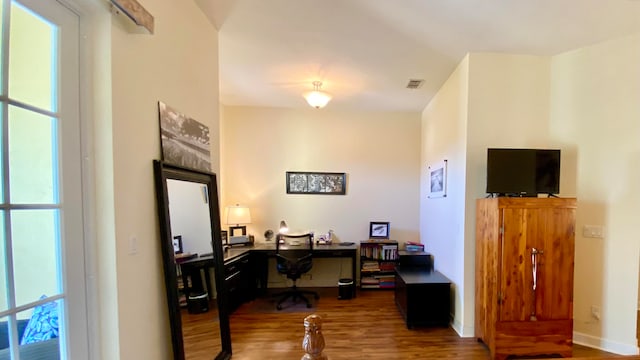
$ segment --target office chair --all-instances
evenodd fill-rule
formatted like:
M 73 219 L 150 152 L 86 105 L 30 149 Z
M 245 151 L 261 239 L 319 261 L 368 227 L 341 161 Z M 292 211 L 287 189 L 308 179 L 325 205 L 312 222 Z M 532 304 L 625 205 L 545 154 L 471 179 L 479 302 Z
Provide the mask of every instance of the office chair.
M 319 299 L 318 292 L 297 289 L 296 281 L 301 277 L 301 275 L 310 271 L 313 265 L 312 261 L 313 239 L 310 233 L 298 235 L 279 235 L 276 244 L 276 257 L 277 269 L 280 274 L 284 274 L 289 279 L 293 280 L 293 286 L 287 291 L 274 295 L 280 298 L 276 307 L 278 310 L 282 310 L 282 305 L 287 299 L 291 298 L 294 302 L 298 299 L 302 299 L 306 304 L 308 309 L 313 306 L 305 295 L 313 295 L 316 300 Z

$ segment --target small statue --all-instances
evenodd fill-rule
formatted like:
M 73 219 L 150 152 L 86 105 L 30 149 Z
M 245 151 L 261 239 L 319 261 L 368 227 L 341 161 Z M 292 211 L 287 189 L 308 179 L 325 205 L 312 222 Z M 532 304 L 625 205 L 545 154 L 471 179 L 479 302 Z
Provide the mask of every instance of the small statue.
M 300 360 L 326 360 L 329 358 L 322 353 L 325 345 L 324 338 L 321 331 L 322 325 L 322 318 L 318 315 L 313 314 L 308 316 L 304 319 L 305 334 L 303 339 L 302 346 L 306 354 Z

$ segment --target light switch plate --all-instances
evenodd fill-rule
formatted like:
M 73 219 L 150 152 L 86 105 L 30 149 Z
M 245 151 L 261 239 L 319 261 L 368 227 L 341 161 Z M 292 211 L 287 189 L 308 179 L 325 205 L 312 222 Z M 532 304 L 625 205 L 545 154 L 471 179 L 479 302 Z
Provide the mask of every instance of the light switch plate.
M 584 225 L 583 228 L 583 236 L 589 238 L 603 238 L 603 227 L 598 225 Z

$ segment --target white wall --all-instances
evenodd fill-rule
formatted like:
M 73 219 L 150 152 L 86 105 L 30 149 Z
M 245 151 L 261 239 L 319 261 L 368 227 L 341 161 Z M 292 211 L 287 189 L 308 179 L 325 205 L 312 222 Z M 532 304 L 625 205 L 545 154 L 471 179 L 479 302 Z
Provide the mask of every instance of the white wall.
M 249 205 L 253 222 L 248 227 L 248 231 L 256 236 L 256 241 L 263 241 L 266 228 L 277 231 L 280 220 L 286 220 L 291 232 L 310 230 L 323 234 L 332 229 L 339 241 L 357 242 L 368 239 L 369 221 L 390 221 L 390 237 L 401 242 L 419 239 L 418 219 L 420 156 L 420 116 L 416 113 L 344 112 L 332 111 L 331 104 L 321 110 L 311 108 L 303 109 L 224 107 L 222 125 L 223 141 L 222 206 L 237 204 Z M 346 195 L 312 195 L 286 194 L 285 171 L 310 171 L 345 172 L 347 176 Z M 335 286 L 339 277 L 350 276 L 350 260 L 338 263 L 329 259 L 319 259 L 313 266 L 311 283 L 300 282 L 300 285 Z M 285 282 L 275 277 L 273 286 L 284 286 Z
M 475 53 L 470 55 L 469 76 L 469 101 L 466 198 L 465 217 L 465 264 L 471 265 L 465 268 L 465 293 L 464 320 L 470 320 L 472 328 L 474 319 L 475 283 L 475 233 L 476 199 L 486 197 L 486 167 L 487 147 L 540 148 L 559 148 L 564 155 L 564 148 L 549 135 L 549 77 L 550 61 L 549 57 L 487 53 Z M 560 196 L 566 196 L 567 188 L 561 188 Z M 568 167 L 566 161 L 563 166 Z
M 552 96 L 551 117 L 554 133 L 577 149 L 577 170 L 576 177 L 578 204 L 577 216 L 574 306 L 575 341 L 627 354 L 637 354 L 636 329 L 636 312 L 638 297 L 639 244 L 636 226 L 640 212 L 640 168 L 640 80 L 640 34 L 633 36 L 607 42 L 570 52 L 554 57 L 552 64 Z M 604 239 L 582 237 L 583 225 L 599 225 L 604 227 Z M 600 322 L 591 317 L 591 305 L 601 309 Z
M 100 288 L 101 298 L 110 311 L 104 313 L 103 318 L 112 324 L 103 329 L 103 359 L 172 359 L 164 280 L 160 251 L 152 161 L 160 158 L 158 115 L 158 101 L 162 101 L 211 128 L 212 171 L 219 172 L 218 94 L 217 33 L 193 1 L 145 0 L 143 5 L 155 17 L 155 35 L 130 33 L 120 20 L 114 19 L 111 27 L 112 91 L 112 149 L 113 159 L 112 168 L 103 165 L 95 176 L 101 179 L 112 179 L 114 191 L 97 205 L 109 207 L 109 196 L 114 208 L 115 237 L 104 236 L 99 262 L 110 265 L 101 267 L 99 271 L 115 273 L 115 279 L 105 279 Z M 131 241 L 137 242 L 137 253 L 131 253 Z M 110 229 L 106 228 L 101 231 L 107 235 Z M 108 142 L 100 142 L 105 146 L 109 146 Z
M 424 173 L 421 222 L 421 235 L 428 251 L 434 254 L 437 268 L 454 282 L 454 314 L 453 327 L 463 336 L 472 336 L 474 327 L 475 275 L 475 200 L 486 196 L 486 152 L 488 147 L 507 147 L 558 148 L 565 150 L 564 144 L 554 139 L 550 134 L 549 121 L 550 58 L 522 55 L 474 53 L 467 56 L 423 112 L 423 156 L 427 164 L 445 158 L 449 159 L 448 189 L 446 199 L 426 199 L 426 173 Z M 574 191 L 576 186 L 568 186 L 561 189 L 561 196 Z M 568 169 L 572 169 L 571 160 L 562 165 Z
M 449 278 L 453 284 L 453 326 L 459 334 L 469 335 L 473 334 L 473 319 L 469 322 L 463 320 L 464 314 L 463 310 L 465 291 L 465 265 L 464 222 L 466 172 L 466 155 L 469 58 L 465 57 L 422 113 L 422 138 L 420 182 L 420 233 L 421 241 L 425 246 L 425 250 L 434 256 L 435 268 Z M 446 197 L 436 198 L 428 198 L 429 182 L 428 166 L 447 159 Z
M 168 179 L 167 184 L 171 230 L 173 236 L 182 235 L 182 240 L 183 252 L 200 255 L 212 253 L 211 233 L 209 206 L 206 195 L 206 185 L 178 180 Z

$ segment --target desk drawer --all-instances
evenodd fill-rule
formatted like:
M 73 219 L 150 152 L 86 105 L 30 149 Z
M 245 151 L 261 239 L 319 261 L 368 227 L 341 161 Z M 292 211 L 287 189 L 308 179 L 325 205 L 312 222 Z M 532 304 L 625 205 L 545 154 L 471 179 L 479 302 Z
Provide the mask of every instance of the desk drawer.
M 249 256 L 244 256 L 225 264 L 224 271 L 224 276 L 225 280 L 224 282 L 227 292 L 229 304 L 229 311 L 232 312 L 243 303 L 248 300 L 249 296 L 248 286 L 249 282 L 250 270 Z
M 226 278 L 236 273 L 248 268 L 249 262 L 249 258 L 250 257 L 246 256 L 241 258 L 233 260 L 233 261 L 226 264 L 225 265 L 224 270 L 224 274 L 225 278 Z

